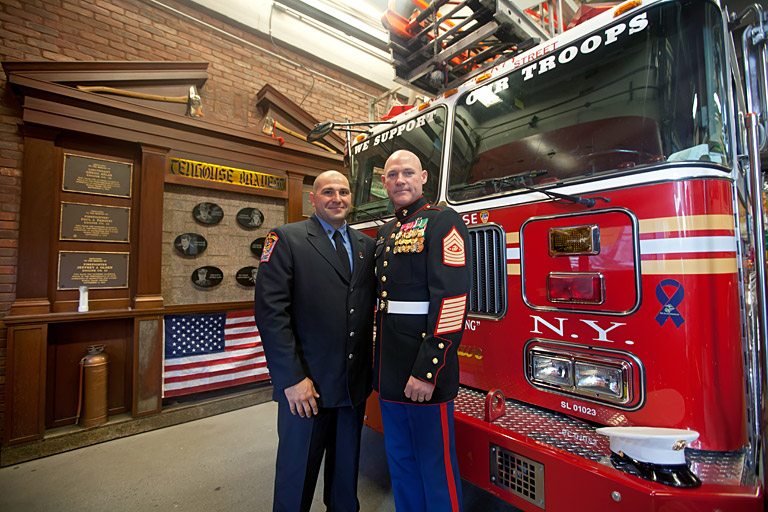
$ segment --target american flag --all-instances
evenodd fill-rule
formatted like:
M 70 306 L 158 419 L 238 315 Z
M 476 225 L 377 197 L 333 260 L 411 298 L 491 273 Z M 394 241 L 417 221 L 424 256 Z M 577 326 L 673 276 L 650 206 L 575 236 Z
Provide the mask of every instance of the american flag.
M 163 392 L 165 398 L 211 390 L 269 379 L 264 353 L 252 311 L 193 315 L 165 315 L 165 324 Z

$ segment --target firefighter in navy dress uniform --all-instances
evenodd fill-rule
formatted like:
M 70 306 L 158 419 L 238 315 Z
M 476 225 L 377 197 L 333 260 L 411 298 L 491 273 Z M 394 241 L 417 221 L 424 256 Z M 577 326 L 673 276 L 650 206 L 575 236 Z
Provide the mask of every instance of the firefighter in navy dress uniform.
M 371 391 L 373 312 L 376 302 L 373 262 L 374 240 L 348 226 L 345 221 L 350 208 L 350 190 L 347 178 L 334 170 L 317 176 L 310 198 L 316 213 L 307 220 L 275 228 L 267 236 L 255 285 L 255 315 L 273 385 L 273 399 L 278 402 L 278 443 L 273 508 L 275 512 L 310 511 L 320 466 L 324 456 L 324 503 L 330 512 L 358 512 L 357 491 L 360 442 L 366 400 Z
M 462 508 L 461 486 L 454 445 L 453 414 L 459 381 L 458 348 L 462 337 L 471 282 L 470 268 L 467 261 L 468 231 L 460 216 L 450 208 L 432 206 L 422 197 L 422 188 L 428 177 L 416 154 L 401 150 L 392 154 L 386 162 L 382 179 L 390 200 L 394 203 L 396 218 L 378 229 L 375 256 L 379 303 L 376 316 L 377 334 L 374 355 L 374 388 L 379 392 L 386 449 L 397 512 L 458 511 Z

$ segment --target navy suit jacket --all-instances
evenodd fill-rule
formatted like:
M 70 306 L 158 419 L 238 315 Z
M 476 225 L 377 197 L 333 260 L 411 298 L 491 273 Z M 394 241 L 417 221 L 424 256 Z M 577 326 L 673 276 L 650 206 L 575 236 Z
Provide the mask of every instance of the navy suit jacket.
M 361 404 L 371 392 L 372 366 L 373 323 L 375 306 L 374 245 L 373 239 L 348 226 L 348 234 L 352 248 L 353 268 L 351 279 L 346 278 L 339 257 L 318 219 L 314 216 L 307 220 L 278 227 L 268 235 L 255 285 L 255 318 L 261 337 L 274 388 L 273 399 L 285 399 L 284 390 L 309 376 L 320 396 L 318 401 L 321 408 Z

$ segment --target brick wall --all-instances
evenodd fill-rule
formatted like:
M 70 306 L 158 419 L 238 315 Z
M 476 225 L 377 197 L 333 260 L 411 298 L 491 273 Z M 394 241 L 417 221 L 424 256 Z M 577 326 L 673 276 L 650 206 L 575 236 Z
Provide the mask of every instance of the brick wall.
M 148 0 L 0 0 L 0 60 L 85 61 L 205 61 L 209 63 L 208 80 L 200 92 L 207 120 L 258 130 L 255 93 L 267 82 L 320 120 L 333 119 L 368 120 L 368 95 L 377 96 L 384 91 L 333 68 L 321 64 L 286 49 L 277 50 L 268 39 L 213 17 L 182 2 L 163 0 L 163 4 L 220 29 L 252 44 L 245 44 L 232 37 L 211 29 Z M 0 319 L 8 313 L 15 296 L 18 237 L 22 141 L 19 131 L 20 104 L 7 87 L 3 74 L 0 78 Z M 0 326 L 0 431 L 2 426 L 5 397 L 6 330 Z M 313 76 L 293 63 L 298 63 L 318 73 Z M 287 57 L 282 59 L 257 48 Z

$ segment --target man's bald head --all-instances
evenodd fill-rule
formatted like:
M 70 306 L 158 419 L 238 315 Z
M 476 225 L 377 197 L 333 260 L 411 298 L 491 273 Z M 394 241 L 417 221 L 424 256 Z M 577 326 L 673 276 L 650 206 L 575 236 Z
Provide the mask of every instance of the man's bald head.
M 347 178 L 339 172 L 331 170 L 321 173 L 315 180 L 313 186 L 313 191 L 310 195 L 310 202 L 315 208 L 316 215 L 333 227 L 337 229 L 344 225 L 346 217 L 349 212 L 351 203 L 351 192 Z
M 349 184 L 347 178 L 341 173 L 337 171 L 333 170 L 329 170 L 322 173 L 316 177 L 313 183 L 313 191 L 316 195 L 320 189 L 328 182 L 341 182 L 346 183 L 346 187 L 349 188 Z

